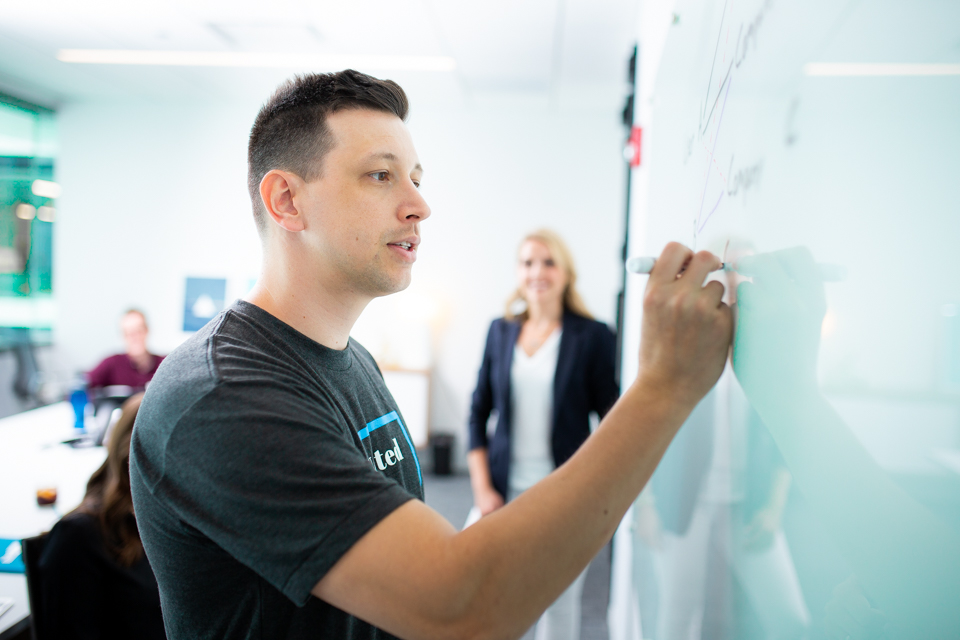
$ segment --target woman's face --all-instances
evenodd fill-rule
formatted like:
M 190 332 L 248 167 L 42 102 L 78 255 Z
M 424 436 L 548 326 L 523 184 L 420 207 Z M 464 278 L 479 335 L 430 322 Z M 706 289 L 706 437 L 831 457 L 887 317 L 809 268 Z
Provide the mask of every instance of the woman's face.
M 530 303 L 549 303 L 561 300 L 567 283 L 566 275 L 555 262 L 547 246 L 538 240 L 528 240 L 520 247 L 517 271 L 518 286 L 525 299 Z

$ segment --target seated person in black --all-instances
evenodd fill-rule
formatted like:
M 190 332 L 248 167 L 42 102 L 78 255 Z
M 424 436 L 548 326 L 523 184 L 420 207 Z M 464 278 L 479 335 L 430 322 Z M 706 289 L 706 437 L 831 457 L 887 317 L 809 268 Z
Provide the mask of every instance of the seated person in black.
M 123 405 L 122 414 L 111 433 L 106 461 L 90 478 L 84 500 L 78 508 L 65 516 L 53 527 L 39 562 L 41 578 L 40 597 L 44 608 L 46 625 L 52 638 L 123 640 L 134 638 L 148 640 L 165 638 L 157 582 L 142 547 L 133 511 L 129 475 L 129 451 L 133 425 L 142 398 L 141 394 L 131 398 Z

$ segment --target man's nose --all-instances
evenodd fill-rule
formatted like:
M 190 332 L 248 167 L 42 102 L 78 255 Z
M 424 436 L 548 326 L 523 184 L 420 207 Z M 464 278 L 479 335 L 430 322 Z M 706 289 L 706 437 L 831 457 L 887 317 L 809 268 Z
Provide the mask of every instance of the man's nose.
M 402 220 L 407 221 L 426 220 L 431 214 L 431 209 L 416 186 L 411 181 L 407 189 L 408 193 L 404 203 L 400 208 L 400 216 Z

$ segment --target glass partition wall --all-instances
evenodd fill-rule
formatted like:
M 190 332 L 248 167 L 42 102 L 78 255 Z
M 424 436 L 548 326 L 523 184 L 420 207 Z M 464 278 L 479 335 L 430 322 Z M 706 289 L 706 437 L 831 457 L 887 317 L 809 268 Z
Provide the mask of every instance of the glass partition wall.
M 57 214 L 57 203 L 61 190 L 54 173 L 57 139 L 55 113 L 49 109 L 0 94 L 0 351 L 13 351 L 17 365 L 14 384 L 14 393 L 29 406 L 36 400 L 42 381 L 32 346 L 50 344 L 55 310 L 53 295 L 52 260 L 53 231 Z

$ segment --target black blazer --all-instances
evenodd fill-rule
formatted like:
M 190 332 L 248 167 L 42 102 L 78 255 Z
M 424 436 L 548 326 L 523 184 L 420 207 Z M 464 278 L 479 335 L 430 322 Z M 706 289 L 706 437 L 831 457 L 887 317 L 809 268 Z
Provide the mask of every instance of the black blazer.
M 551 443 L 555 466 L 563 464 L 589 436 L 589 414 L 594 410 L 602 418 L 618 398 L 619 389 L 615 379 L 616 337 L 607 325 L 566 311 L 562 320 L 562 332 L 554 381 Z M 493 486 L 502 496 L 506 497 L 510 463 L 511 397 L 511 372 L 512 360 L 521 325 L 501 318 L 491 324 L 476 388 L 473 394 L 469 421 L 470 449 L 486 447 Z M 491 439 L 487 435 L 487 422 L 493 409 L 498 413 L 496 429 Z

